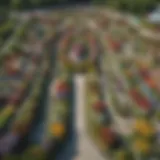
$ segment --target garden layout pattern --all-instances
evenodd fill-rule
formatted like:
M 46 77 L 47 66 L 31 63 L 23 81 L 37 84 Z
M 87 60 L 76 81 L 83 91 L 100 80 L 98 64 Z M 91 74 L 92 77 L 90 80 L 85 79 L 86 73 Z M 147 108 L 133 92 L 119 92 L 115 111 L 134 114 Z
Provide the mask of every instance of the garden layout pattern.
M 5 33 L 0 31 L 0 34 L 6 33 L 3 43 L 0 41 L 1 52 L 0 59 L 0 155 L 0 159 L 5 160 L 33 160 L 86 160 L 90 159 L 95 160 L 145 160 L 160 160 L 160 111 L 159 107 L 160 101 L 160 56 L 158 55 L 160 51 L 160 42 L 147 36 L 147 38 L 140 34 L 136 27 L 129 23 L 127 18 L 122 17 L 114 18 L 112 14 L 86 10 L 82 13 L 74 10 L 75 11 L 51 11 L 46 13 L 32 14 L 25 19 L 11 20 L 7 21 L 8 29 Z M 7 22 L 3 22 L 2 26 Z

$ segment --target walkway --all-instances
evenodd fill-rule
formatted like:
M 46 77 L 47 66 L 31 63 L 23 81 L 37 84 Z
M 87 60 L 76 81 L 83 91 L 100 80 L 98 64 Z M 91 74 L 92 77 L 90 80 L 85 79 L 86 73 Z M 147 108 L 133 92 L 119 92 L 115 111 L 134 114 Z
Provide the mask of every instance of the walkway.
M 85 75 L 81 75 L 77 74 L 74 78 L 76 94 L 75 99 L 75 118 L 74 122 L 75 126 L 75 132 L 76 132 L 73 136 L 71 142 L 69 142 L 69 143 L 64 151 L 57 159 L 58 160 L 103 160 L 105 159 L 101 157 L 103 156 L 98 152 L 98 148 L 95 147 L 90 140 L 87 134 L 85 124 L 85 100 L 84 102 L 85 96 Z M 75 142 L 76 140 L 76 145 L 74 144 Z M 71 156 L 72 153 L 72 158 Z M 73 153 L 74 152 L 76 153 Z

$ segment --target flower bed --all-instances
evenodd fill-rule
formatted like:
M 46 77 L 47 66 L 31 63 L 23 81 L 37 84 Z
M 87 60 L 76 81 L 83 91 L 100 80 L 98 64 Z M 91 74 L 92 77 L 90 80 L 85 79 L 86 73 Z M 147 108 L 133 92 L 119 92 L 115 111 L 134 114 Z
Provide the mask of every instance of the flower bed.
M 69 77 L 63 77 L 63 73 L 66 71 L 59 71 L 64 68 L 59 67 L 59 63 L 55 64 L 56 68 L 55 75 L 54 75 L 57 79 L 57 81 L 54 80 L 54 82 L 51 88 L 51 92 L 49 95 L 49 99 L 47 98 L 47 102 L 45 112 L 46 116 L 44 118 L 44 125 L 36 126 L 36 132 L 41 132 L 35 134 L 37 135 L 34 140 L 32 135 L 27 139 L 33 141 L 28 143 L 23 145 L 20 143 L 26 141 L 27 135 L 31 131 L 31 127 L 37 112 L 36 111 L 40 106 L 41 99 L 44 99 L 44 93 L 42 94 L 43 90 L 42 88 L 44 84 L 45 80 L 45 73 L 52 74 L 49 72 L 47 72 L 47 68 L 48 63 L 44 57 L 44 65 L 41 65 L 41 68 L 39 68 L 37 77 L 35 74 L 35 79 L 34 84 L 31 89 L 29 96 L 22 104 L 16 115 L 14 120 L 9 128 L 9 133 L 4 136 L 2 140 L 10 137 L 17 140 L 13 141 L 6 146 L 6 149 L 8 146 L 10 151 L 13 150 L 12 154 L 8 154 L 8 152 L 4 152 L 7 150 L 2 150 L 4 159 L 9 159 L 15 157 L 18 159 L 39 159 L 41 160 L 51 156 L 53 158 L 56 156 L 68 136 L 70 125 L 71 120 L 69 115 L 71 111 L 72 103 L 72 83 Z M 18 154 L 16 151 L 18 146 L 22 147 L 23 152 Z M 58 73 L 57 71 L 58 68 Z
M 79 36 L 80 41 L 74 38 L 69 40 L 70 39 L 66 39 L 65 44 L 66 45 L 60 44 L 62 45 L 60 50 L 60 54 L 62 58 L 61 61 L 62 59 L 63 64 L 67 67 L 70 72 L 74 72 L 76 71 L 81 72 L 89 70 L 93 70 L 91 69 L 94 68 L 94 64 L 95 60 L 97 57 L 97 52 L 96 45 L 93 44 L 95 44 L 95 40 L 93 36 L 86 37 L 77 35 L 78 36 Z M 72 46 L 70 53 L 67 46 Z M 81 43 L 81 39 L 84 43 L 82 45 Z M 71 43 L 74 41 L 75 41 L 75 43 Z M 88 45 L 89 42 L 89 47 Z M 88 50 L 89 48 L 89 52 Z
M 97 78 L 93 76 L 92 79 L 89 76 L 87 79 L 87 85 L 86 83 L 87 91 L 87 96 L 88 94 L 86 101 L 87 101 L 86 106 L 86 118 L 88 131 L 89 135 L 94 141 L 98 147 L 106 157 L 112 159 L 116 158 L 116 160 L 121 159 L 126 159 L 130 158 L 131 159 L 133 158 L 130 151 L 129 150 L 125 144 L 124 141 L 123 137 L 116 132 L 112 117 L 111 117 L 109 109 L 106 108 L 111 107 L 113 106 L 107 106 L 103 100 L 103 95 L 100 89 L 100 84 Z
M 69 78 L 57 77 L 56 80 L 53 80 L 53 84 L 51 86 L 47 104 L 47 109 L 45 119 L 44 121 L 45 125 L 43 133 L 43 135 L 40 140 L 36 145 L 32 145 L 28 147 L 25 151 L 24 155 L 25 159 L 27 157 L 31 159 L 40 159 L 43 157 L 45 158 L 49 156 L 51 158 L 52 156 L 52 158 L 56 157 L 56 156 L 59 151 L 63 146 L 68 135 L 70 126 L 70 119 L 69 117 L 71 109 L 72 103 L 72 83 Z M 67 87 L 68 93 L 67 97 L 60 97 L 52 91 L 57 91 L 57 82 L 60 84 L 64 85 L 64 82 Z M 37 150 L 38 152 L 33 152 Z
M 0 148 L 2 149 L 0 151 L 2 155 L 6 155 L 8 152 L 8 150 L 13 150 L 14 147 L 19 143 L 21 139 L 23 139 L 25 135 L 29 132 L 30 126 L 33 118 L 38 96 L 40 95 L 41 89 L 41 88 L 44 78 L 42 75 L 46 74 L 45 73 L 45 68 L 42 64 L 42 70 L 38 73 L 43 77 L 37 77 L 35 81 L 35 85 L 33 86 L 31 91 L 29 95 L 22 104 L 22 105 L 16 114 L 12 123 L 9 127 L 8 131 L 5 135 L 1 137 L 0 142 L 1 140 L 0 146 L 4 145 L 5 141 L 6 140 L 10 138 L 15 139 L 16 137 L 16 141 L 10 141 L 12 142 L 8 144 L 5 149 Z
M 147 67 L 149 71 L 149 69 L 153 63 L 152 64 L 148 61 L 145 60 L 147 60 L 146 57 L 143 58 L 144 53 L 146 52 L 148 47 L 147 47 L 145 43 L 143 44 L 141 43 L 142 39 L 138 45 L 134 43 L 131 45 L 136 45 L 132 48 L 130 48 L 134 51 L 127 51 L 129 52 L 133 52 L 132 55 L 133 55 L 131 60 L 133 61 L 129 62 L 128 61 L 130 60 L 126 58 L 125 62 L 126 62 L 130 63 L 130 64 L 129 68 L 126 68 L 126 66 L 122 67 L 122 73 L 124 75 L 127 77 L 127 80 L 130 86 L 131 84 L 133 88 L 134 86 L 135 88 L 135 84 L 138 84 L 140 80 L 139 78 L 139 80 L 135 77 L 139 77 L 139 75 L 137 74 L 132 73 L 129 75 L 127 71 L 129 70 L 133 70 L 133 68 L 135 69 L 135 65 L 137 65 L 136 67 L 138 67 L 138 65 L 137 64 L 131 65 L 132 63 L 136 63 L 134 61 L 135 56 L 134 56 L 137 51 L 137 53 L 141 52 L 143 53 L 138 55 L 138 53 L 136 56 L 141 58 L 141 60 L 140 64 L 144 66 L 142 67 L 146 67 L 142 70 L 145 71 L 145 69 L 147 73 L 146 65 Z M 141 106 L 149 107 L 149 102 L 146 101 L 148 101 L 145 97 L 144 91 L 148 90 L 147 93 L 151 95 L 152 91 L 149 91 L 142 83 L 144 83 L 143 81 L 141 84 L 138 89 L 139 89 L 140 92 L 142 92 L 142 94 L 141 99 L 139 96 L 139 100 L 137 99 L 136 98 L 136 103 Z M 110 49 L 114 51 L 112 52 L 118 52 L 118 53 L 122 52 L 118 49 L 117 51 L 117 49 L 114 43 L 113 44 L 112 41 L 112 37 L 111 39 L 111 40 L 109 39 L 111 41 L 110 47 L 112 48 Z M 115 60 L 120 61 L 118 62 L 121 66 L 125 65 L 123 61 L 117 59 L 121 59 L 119 57 Z M 115 37 L 120 36 L 120 38 L 125 35 L 121 35 L 121 37 L 118 33 Z M 147 58 L 151 61 L 151 56 Z M 133 42 L 139 39 L 135 38 Z M 135 78 L 137 79 L 137 83 L 135 80 L 132 80 L 135 79 Z M 123 71 L 127 70 L 125 74 Z M 123 50 L 122 54 L 124 54 L 125 55 Z M 111 38 L 112 36 L 113 38 L 112 34 L 111 32 Z M 133 81 L 135 82 L 134 84 L 132 83 Z M 148 66 L 150 63 L 150 67 Z M 144 63 L 141 62 L 145 61 L 144 62 Z M 113 41 L 114 42 L 115 42 L 115 40 Z M 132 72 L 134 71 L 129 71 Z M 120 41 L 119 43 L 121 43 Z M 131 78 L 132 75 L 132 79 Z M 139 94 L 140 97 L 140 93 Z M 144 98 L 143 96 L 144 94 Z M 152 97 L 151 99 L 153 99 Z M 141 56 L 143 57 L 140 57 Z M 151 93 L 148 93 L 149 92 Z M 138 96 L 138 93 L 137 94 Z
M 35 115 L 36 112 L 35 112 L 38 107 L 42 93 L 42 88 L 45 81 L 45 74 L 49 74 L 48 69 L 49 65 L 49 61 L 47 59 L 48 54 L 44 54 L 38 62 L 33 61 L 32 55 L 31 57 L 24 55 L 23 54 L 24 58 L 30 58 L 28 59 L 31 63 L 23 67 L 27 66 L 27 70 L 21 72 L 23 72 L 22 84 L 16 94 L 10 97 L 9 102 L 9 104 L 4 108 L 2 112 L 0 112 L 1 115 L 0 120 L 1 128 L 5 128 L 4 132 L 3 133 L 1 129 L 0 137 L 0 154 L 4 156 L 1 157 L 5 159 L 5 158 L 9 159 L 13 156 L 15 156 L 10 153 L 12 150 L 15 155 L 16 153 L 15 152 L 21 148 L 25 147 L 24 144 L 20 144 L 23 142 L 27 142 L 26 141 L 27 136 L 30 131 Z M 29 68 L 28 68 L 28 66 L 32 67 L 31 66 L 33 62 L 36 66 L 36 70 Z M 23 98 L 21 98 L 21 102 L 18 101 L 19 97 L 24 95 L 21 93 L 25 93 Z M 38 66 L 39 65 L 42 67 L 37 68 Z M 6 145 L 7 146 L 3 147 L 5 143 Z M 19 153 L 19 159 L 21 155 Z M 24 69 L 22 66 L 22 68 L 19 69 Z M 11 141 L 8 143 L 6 142 Z
M 119 46 L 113 42 L 117 42 L 117 37 L 123 40 L 123 35 L 117 34 L 116 36 L 109 32 L 110 39 L 108 35 L 110 49 L 114 55 L 115 62 L 120 69 L 119 71 L 127 84 L 127 88 L 124 93 L 131 98 L 133 103 L 130 102 L 132 108 L 136 108 L 133 117 L 138 122 L 140 122 L 139 117 L 143 120 L 143 125 L 138 129 L 134 129 L 133 133 L 133 137 L 131 137 L 130 145 L 133 149 L 135 151 L 134 155 L 142 159 L 148 159 L 153 157 L 158 158 L 157 142 L 157 138 L 155 134 L 157 134 L 157 130 L 159 130 L 157 124 L 158 123 L 155 114 L 156 111 L 158 116 L 159 111 L 158 107 L 159 103 L 159 96 L 157 83 L 155 83 L 156 79 L 158 82 L 158 76 L 153 77 L 159 73 L 157 65 L 159 64 L 154 62 L 156 56 L 158 62 L 158 58 L 155 53 L 157 46 L 153 42 L 150 46 L 149 41 L 145 41 L 137 35 L 130 37 L 132 41 L 130 42 L 131 46 L 129 52 L 131 52 L 130 57 L 125 54 L 125 50 L 120 50 L 122 49 L 116 46 Z M 118 110 L 120 106 L 120 101 L 116 99 L 118 95 L 122 94 L 117 92 L 116 88 L 112 93 L 115 103 L 112 105 L 116 105 Z M 148 134 L 150 137 L 145 138 L 144 134 Z M 113 86 L 116 85 L 117 87 L 116 81 L 113 81 Z M 118 43 L 119 44 L 127 43 L 124 41 Z M 154 145 L 156 149 L 154 150 L 152 149 Z M 144 131 L 143 136 L 140 132 L 141 132 Z M 118 56 L 120 52 L 122 56 Z M 118 53 L 117 55 L 114 53 Z
M 28 95 L 30 89 L 35 82 L 34 81 L 35 76 L 38 75 L 37 73 L 39 69 L 40 68 L 37 68 L 40 63 L 41 65 L 41 61 L 40 59 L 37 65 L 37 62 L 33 61 L 32 57 L 26 57 L 26 52 L 25 52 L 18 47 L 16 46 L 17 47 L 13 48 L 12 52 L 10 55 L 6 55 L 4 59 L 4 61 L 2 65 L 2 68 L 4 71 L 3 75 L 1 75 L 2 81 L 4 76 L 11 80 L 8 83 L 6 80 L 7 84 L 10 83 L 16 85 L 14 84 L 18 82 L 15 82 L 14 79 L 16 80 L 17 78 L 19 85 L 11 88 L 15 89 L 11 92 L 15 92 L 13 93 L 15 94 L 11 93 L 7 98 L 6 106 L 1 106 L 2 110 L 0 112 L 1 116 L 0 121 L 0 127 L 1 131 L 7 127 L 10 122 L 10 121 L 18 109 L 20 108 L 23 101 Z M 15 67 L 15 69 L 13 71 L 14 65 Z M 3 87 L 7 88 L 7 86 L 5 86 Z M 17 65 L 18 62 L 19 65 Z M 35 70 L 36 68 L 37 70 L 37 71 Z M 13 64 L 16 64 L 16 66 L 15 65 Z M 17 76 L 18 73 L 18 78 Z M 16 91 L 16 95 L 15 93 Z
M 137 118 L 137 120 L 134 125 L 134 130 L 132 140 L 132 144 L 134 149 L 138 154 L 141 159 L 149 159 L 155 157 L 153 158 L 159 159 L 159 155 L 158 153 L 159 151 L 157 147 L 156 133 L 156 129 L 152 121 L 152 120 L 149 119 L 144 117 L 139 117 L 141 118 Z

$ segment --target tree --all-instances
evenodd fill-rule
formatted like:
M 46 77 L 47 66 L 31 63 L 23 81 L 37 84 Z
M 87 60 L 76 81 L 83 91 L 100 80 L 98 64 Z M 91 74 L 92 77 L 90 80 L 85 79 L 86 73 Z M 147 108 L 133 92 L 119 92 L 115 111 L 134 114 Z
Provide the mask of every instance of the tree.
M 20 9 L 22 5 L 22 1 L 20 0 L 11 0 L 10 2 L 11 8 L 16 9 Z

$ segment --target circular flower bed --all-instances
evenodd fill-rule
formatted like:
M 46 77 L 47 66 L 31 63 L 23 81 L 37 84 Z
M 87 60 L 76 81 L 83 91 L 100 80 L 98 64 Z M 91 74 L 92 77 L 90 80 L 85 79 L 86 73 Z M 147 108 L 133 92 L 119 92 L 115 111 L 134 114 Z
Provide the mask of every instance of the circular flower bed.
M 73 45 L 72 43 L 71 49 L 72 50 L 68 51 L 68 47 L 67 46 L 71 43 L 71 39 L 68 39 L 68 37 L 65 41 L 65 45 L 62 43 L 60 47 L 64 49 L 60 49 L 61 55 L 61 59 L 64 65 L 71 71 L 81 71 L 86 70 L 92 66 L 94 61 L 96 60 L 97 56 L 97 48 L 94 46 L 96 46 L 95 41 L 93 37 L 94 36 L 87 37 L 87 39 L 83 36 L 81 37 L 80 38 L 80 43 L 78 40 L 78 43 L 76 38 L 75 42 L 76 41 Z M 84 42 L 82 43 L 81 44 L 81 39 Z M 74 40 L 73 38 L 72 42 Z M 68 54 L 65 53 L 68 52 Z

